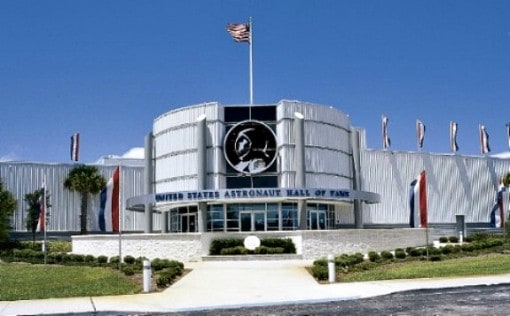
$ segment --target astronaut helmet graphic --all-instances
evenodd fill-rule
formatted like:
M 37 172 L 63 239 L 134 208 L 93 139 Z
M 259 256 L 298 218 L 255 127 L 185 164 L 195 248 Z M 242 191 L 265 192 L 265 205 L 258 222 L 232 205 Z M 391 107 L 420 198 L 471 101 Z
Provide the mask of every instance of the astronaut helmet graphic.
M 273 164 L 276 159 L 276 137 L 272 129 L 267 125 L 258 121 L 249 120 L 243 121 L 231 127 L 226 134 L 224 142 L 224 151 L 225 157 L 230 166 L 239 172 L 250 174 L 255 174 L 260 173 L 266 170 Z

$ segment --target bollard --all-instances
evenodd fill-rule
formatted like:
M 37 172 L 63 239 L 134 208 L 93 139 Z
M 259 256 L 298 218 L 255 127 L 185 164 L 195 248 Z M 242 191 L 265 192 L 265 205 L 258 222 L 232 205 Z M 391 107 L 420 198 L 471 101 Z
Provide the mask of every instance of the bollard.
M 459 231 L 459 243 L 461 243 L 462 245 L 463 241 L 463 232 L 461 231 Z
M 149 293 L 151 290 L 151 262 L 148 260 L 144 260 L 143 263 L 143 289 L 144 293 Z
M 336 279 L 335 263 L 334 256 L 330 254 L 327 258 L 328 262 L 328 277 L 329 283 L 335 283 Z

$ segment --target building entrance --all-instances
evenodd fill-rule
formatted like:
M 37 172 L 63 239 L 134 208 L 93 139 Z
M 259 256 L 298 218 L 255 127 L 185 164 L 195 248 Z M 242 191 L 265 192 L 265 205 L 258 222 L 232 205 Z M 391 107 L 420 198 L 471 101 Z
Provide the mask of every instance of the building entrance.
M 190 233 L 191 232 L 197 232 L 196 223 L 196 214 L 182 214 L 180 220 L 181 233 L 182 232 L 186 232 Z
M 308 222 L 309 229 L 314 230 L 322 230 L 326 229 L 327 225 L 326 224 L 326 212 L 321 210 L 311 210 L 313 211 L 309 211 L 309 224 Z
M 241 211 L 239 215 L 239 226 L 241 231 L 266 231 L 266 211 Z

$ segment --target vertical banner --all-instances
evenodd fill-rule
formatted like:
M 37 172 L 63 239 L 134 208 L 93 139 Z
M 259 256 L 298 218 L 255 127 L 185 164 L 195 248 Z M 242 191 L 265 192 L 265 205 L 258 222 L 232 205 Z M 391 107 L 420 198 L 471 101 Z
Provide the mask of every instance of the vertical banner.
M 72 161 L 79 161 L 79 151 L 80 141 L 80 137 L 79 133 L 76 133 L 71 136 L 70 155 L 70 157 Z

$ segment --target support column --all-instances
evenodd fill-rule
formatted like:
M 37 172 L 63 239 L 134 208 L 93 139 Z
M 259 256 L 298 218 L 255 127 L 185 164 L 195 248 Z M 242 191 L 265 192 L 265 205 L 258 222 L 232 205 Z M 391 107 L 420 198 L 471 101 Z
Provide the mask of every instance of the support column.
M 361 138 L 360 131 L 355 129 L 351 129 L 351 146 L 352 150 L 353 172 L 352 180 L 353 186 L 353 190 L 357 191 L 361 189 L 360 180 L 360 136 Z M 355 227 L 359 229 L 363 229 L 363 217 L 362 204 L 359 199 L 354 199 L 354 215 Z
M 206 116 L 202 115 L 197 118 L 197 190 L 205 190 L 207 187 L 207 133 Z M 203 232 L 207 231 L 206 227 L 207 223 L 207 203 L 203 202 L 198 203 L 198 232 Z
M 294 114 L 295 117 L 294 122 L 295 150 L 294 154 L 295 158 L 295 181 L 294 186 L 297 188 L 306 188 L 306 176 L 305 153 L 304 130 L 304 115 L 296 111 Z M 307 222 L 306 201 L 298 201 L 298 210 L 299 230 L 306 230 L 307 226 Z
M 152 131 L 146 135 L 145 139 L 144 158 L 144 167 L 145 175 L 144 180 L 145 190 L 145 194 L 149 195 L 154 193 L 153 184 L 154 179 L 153 158 L 153 136 Z M 145 219 L 144 232 L 147 233 L 153 233 L 152 203 L 145 203 L 144 208 Z

